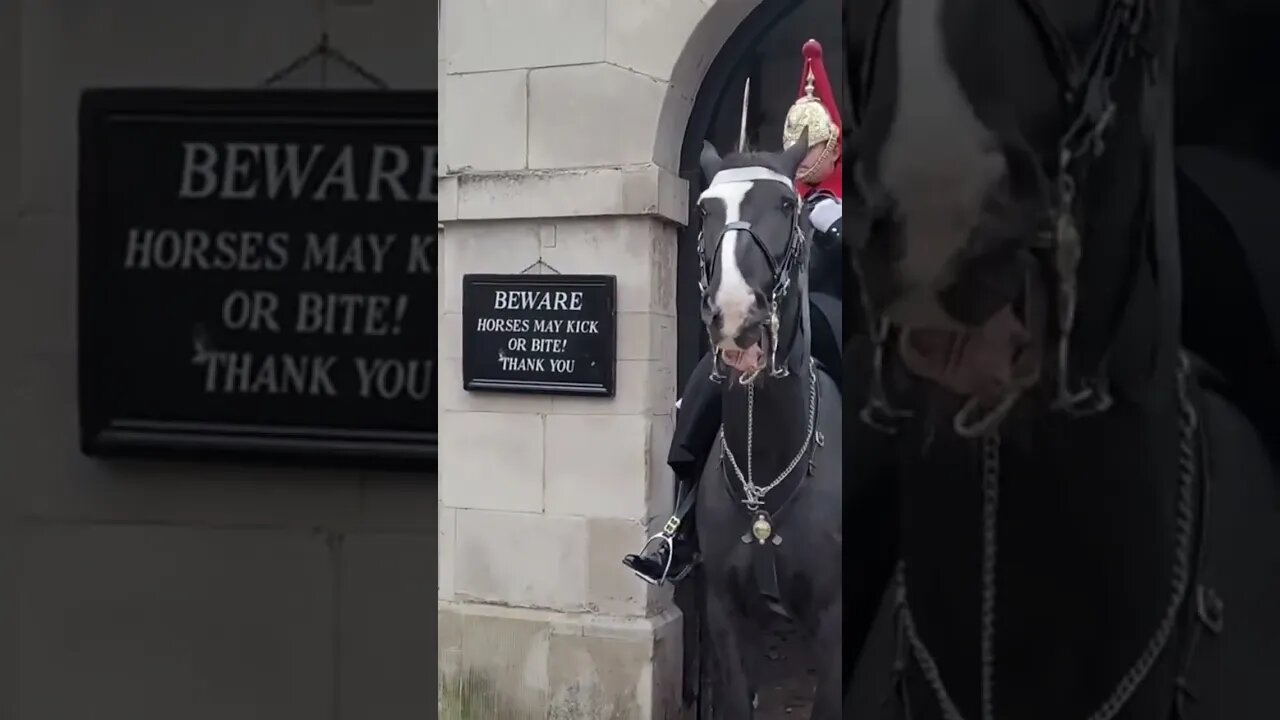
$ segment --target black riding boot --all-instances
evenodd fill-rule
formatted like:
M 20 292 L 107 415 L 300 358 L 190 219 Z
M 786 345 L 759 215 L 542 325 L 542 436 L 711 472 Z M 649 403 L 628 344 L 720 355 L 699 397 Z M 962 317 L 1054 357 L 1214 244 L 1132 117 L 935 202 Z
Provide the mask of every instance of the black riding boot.
M 677 412 L 676 426 L 667 461 L 679 481 L 680 491 L 675 512 L 661 532 L 650 539 L 638 554 L 627 555 L 622 562 L 643 579 L 660 586 L 667 581 L 677 582 L 688 574 L 699 560 L 693 524 L 695 514 L 692 510 L 700 477 L 720 426 L 720 386 L 711 380 L 714 357 L 707 353 L 692 373 Z
M 693 524 L 695 516 L 691 511 L 696 493 L 696 478 L 692 481 L 679 481 L 681 490 L 675 511 L 661 532 L 651 537 L 639 554 L 629 554 L 623 559 L 623 563 L 645 581 L 658 586 L 670 581 L 675 583 L 685 578 L 695 566 L 700 558 L 696 546 Z

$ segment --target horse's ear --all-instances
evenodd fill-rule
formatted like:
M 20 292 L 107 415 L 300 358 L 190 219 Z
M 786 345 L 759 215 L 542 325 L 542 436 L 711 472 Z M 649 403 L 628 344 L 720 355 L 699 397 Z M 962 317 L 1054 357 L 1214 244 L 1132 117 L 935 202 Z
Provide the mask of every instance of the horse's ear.
M 808 138 L 808 128 L 804 128 L 799 137 L 793 145 L 781 154 L 781 166 L 785 170 L 788 177 L 793 177 L 809 151 Z
M 700 165 L 705 178 L 709 183 L 722 168 L 723 161 L 712 143 L 705 140 L 700 157 Z

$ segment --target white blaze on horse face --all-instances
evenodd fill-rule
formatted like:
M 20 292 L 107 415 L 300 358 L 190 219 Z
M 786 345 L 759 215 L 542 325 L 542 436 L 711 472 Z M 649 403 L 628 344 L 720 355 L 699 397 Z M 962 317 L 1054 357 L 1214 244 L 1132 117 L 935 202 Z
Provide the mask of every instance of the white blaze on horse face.
M 734 230 L 726 232 L 720 243 L 719 257 L 715 259 L 717 266 L 718 285 L 713 300 L 714 306 L 719 310 L 722 320 L 722 332 L 720 344 L 724 349 L 737 349 L 733 341 L 742 329 L 753 308 L 755 296 L 738 264 L 737 255 L 738 242 L 742 231 Z M 702 193 L 702 199 L 715 199 L 723 202 L 726 225 L 740 220 L 745 197 L 753 185 L 752 181 L 715 182 Z
M 1004 156 L 994 149 L 993 133 L 981 123 L 947 57 L 943 27 L 943 0 L 902 0 L 898 4 L 898 66 L 896 110 L 880 160 L 880 181 L 896 202 L 904 240 L 904 255 L 898 267 L 906 296 L 917 295 L 912 301 L 905 297 L 899 312 L 917 317 L 895 319 L 910 324 L 932 324 L 942 319 L 932 316 L 942 312 L 935 301 L 921 302 L 946 281 L 947 261 L 965 247 L 979 217 L 986 196 L 1006 172 Z

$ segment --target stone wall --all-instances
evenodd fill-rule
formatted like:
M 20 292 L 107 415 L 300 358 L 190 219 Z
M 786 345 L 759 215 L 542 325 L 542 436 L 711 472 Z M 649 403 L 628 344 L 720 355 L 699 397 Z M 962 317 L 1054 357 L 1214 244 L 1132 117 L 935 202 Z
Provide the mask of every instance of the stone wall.
M 111 720 L 266 718 L 273 720 L 388 720 L 431 717 L 435 701 L 432 605 L 437 502 L 434 477 L 177 463 L 106 462 L 85 458 L 78 451 L 76 395 L 76 249 L 77 104 L 81 88 L 96 86 L 254 87 L 330 33 L 332 44 L 398 88 L 435 88 L 436 3 L 419 0 L 229 0 L 198 3 L 157 0 L 11 0 L 0 4 L 0 328 L 0 483 L 18 519 L 18 568 L 0 579 L 17 585 L 17 623 L 0 623 L 5 633 L 16 627 L 16 676 L 17 720 L 80 718 Z M 323 76 L 329 87 L 360 87 L 359 79 L 333 65 Z M 296 87 L 319 87 L 322 72 L 315 66 L 286 83 Z

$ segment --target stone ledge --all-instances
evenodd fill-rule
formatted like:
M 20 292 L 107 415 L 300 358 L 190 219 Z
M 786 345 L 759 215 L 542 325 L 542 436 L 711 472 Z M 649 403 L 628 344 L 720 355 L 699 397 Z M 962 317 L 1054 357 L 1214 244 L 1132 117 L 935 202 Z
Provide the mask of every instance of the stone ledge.
M 687 224 L 688 210 L 687 181 L 654 164 L 632 166 L 585 168 L 565 170 L 529 170 L 491 173 L 467 172 L 440 178 L 438 218 L 441 223 L 476 220 L 619 216 L 657 216 L 678 224 Z
M 615 718 L 619 720 L 674 720 L 679 717 L 683 647 L 682 616 L 674 609 L 650 618 L 623 618 L 605 615 L 569 614 L 468 603 L 439 602 L 438 677 L 439 717 L 443 720 L 459 720 L 482 716 L 499 720 L 549 720 L 553 718 Z

